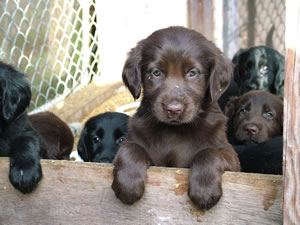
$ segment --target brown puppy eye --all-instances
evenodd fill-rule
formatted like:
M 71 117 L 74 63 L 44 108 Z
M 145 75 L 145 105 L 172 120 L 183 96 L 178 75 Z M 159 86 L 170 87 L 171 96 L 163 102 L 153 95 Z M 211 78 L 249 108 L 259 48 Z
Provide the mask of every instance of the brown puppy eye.
M 242 115 L 246 114 L 248 111 L 246 108 L 241 108 L 243 109 L 240 109 L 239 113 Z
M 152 70 L 152 75 L 156 77 L 158 77 L 162 75 L 162 73 L 159 69 L 155 68 Z
M 268 119 L 273 119 L 274 117 L 273 113 L 271 112 L 266 112 L 265 114 L 264 112 L 264 117 Z
M 188 78 L 192 78 L 200 74 L 200 72 L 196 69 L 195 68 L 191 69 L 188 73 L 187 71 L 186 76 Z

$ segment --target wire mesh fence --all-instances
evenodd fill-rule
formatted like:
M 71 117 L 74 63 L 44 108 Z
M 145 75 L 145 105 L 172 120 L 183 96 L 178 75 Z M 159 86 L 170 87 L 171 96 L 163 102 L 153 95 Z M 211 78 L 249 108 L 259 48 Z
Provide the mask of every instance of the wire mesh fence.
M 65 97 L 81 86 L 86 85 L 90 80 L 92 76 L 98 75 L 97 64 L 99 57 L 97 46 L 98 37 L 95 31 L 97 17 L 95 11 L 95 2 L 92 0 L 88 1 L 72 0 L 65 1 L 55 0 L 22 0 L 16 1 L 0 0 L 0 59 L 5 62 L 13 65 L 18 69 L 26 74 L 32 89 L 32 99 L 29 111 L 40 109 Z
M 224 25 L 224 52 L 230 59 L 239 48 L 246 48 L 259 45 L 265 45 L 275 49 L 285 56 L 285 0 L 224 0 L 224 7 L 225 14 Z
M 39 111 L 44 109 L 71 94 L 81 87 L 87 85 L 94 76 L 100 76 L 98 65 L 100 59 L 99 44 L 99 24 L 96 7 L 96 0 L 18 0 L 14 1 L 6 0 L 0 0 L 0 60 L 13 65 L 18 69 L 26 74 L 32 89 L 32 98 L 29 111 Z M 266 45 L 274 48 L 284 55 L 285 51 L 285 0 L 223 0 L 221 4 L 216 0 L 223 10 L 223 32 L 222 40 L 224 53 L 229 59 L 241 48 L 245 48 L 257 45 Z M 215 18 L 214 24 L 219 24 L 220 15 Z

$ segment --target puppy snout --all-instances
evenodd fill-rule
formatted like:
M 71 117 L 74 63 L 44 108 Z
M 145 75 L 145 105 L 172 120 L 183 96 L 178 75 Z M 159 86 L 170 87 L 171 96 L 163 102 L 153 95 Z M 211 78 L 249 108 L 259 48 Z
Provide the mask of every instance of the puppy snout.
M 175 87 L 171 92 L 171 96 L 173 96 L 178 99 L 183 99 L 185 98 L 185 94 L 184 89 L 180 87 L 177 85 Z
M 178 102 L 173 102 L 166 104 L 164 108 L 167 113 L 169 119 L 173 119 L 177 117 L 183 113 L 184 109 L 184 105 L 182 103 Z
M 257 134 L 259 130 L 257 126 L 252 124 L 248 124 L 244 126 L 244 132 L 249 136 L 253 136 Z

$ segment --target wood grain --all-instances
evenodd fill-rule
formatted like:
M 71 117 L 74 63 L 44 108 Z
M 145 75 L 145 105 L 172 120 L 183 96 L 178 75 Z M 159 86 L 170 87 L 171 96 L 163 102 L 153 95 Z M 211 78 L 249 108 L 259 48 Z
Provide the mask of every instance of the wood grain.
M 284 224 L 300 224 L 300 142 L 300 79 L 299 81 L 300 73 L 300 15 L 300 2 L 287 0 L 286 3 L 286 50 L 285 77 L 284 110 L 284 128 L 283 132 L 284 140 L 284 158 L 283 162 L 284 168 L 283 172 L 284 178 Z
M 9 162 L 7 158 L 0 158 L 0 224 L 52 224 L 91 224 L 197 224 L 201 222 L 201 224 L 282 224 L 282 176 L 226 172 L 223 176 L 223 196 L 217 206 L 208 211 L 200 211 L 192 204 L 187 195 L 188 183 L 188 169 L 152 167 L 148 170 L 148 174 L 145 194 L 140 201 L 131 206 L 122 204 L 115 196 L 111 188 L 112 178 L 112 165 L 108 164 L 42 160 L 42 165 L 44 176 L 38 187 L 33 193 L 24 195 L 13 188 L 8 179 L 8 170 Z

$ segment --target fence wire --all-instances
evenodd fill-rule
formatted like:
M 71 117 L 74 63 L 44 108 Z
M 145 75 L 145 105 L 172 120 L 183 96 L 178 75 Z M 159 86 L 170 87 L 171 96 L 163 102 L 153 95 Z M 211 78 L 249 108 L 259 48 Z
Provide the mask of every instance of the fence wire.
M 224 0 L 225 19 L 224 24 L 225 25 L 224 50 L 226 54 L 230 59 L 239 48 L 246 48 L 261 45 L 265 45 L 275 49 L 285 56 L 285 0 Z
M 96 0 L 14 0 L 0 0 L 0 60 L 13 65 L 22 72 L 26 73 L 32 90 L 32 98 L 29 111 L 40 111 L 57 102 L 81 87 L 87 85 L 93 76 L 99 76 L 98 63 L 100 59 L 97 26 Z M 266 45 L 275 49 L 284 55 L 285 51 L 285 0 L 223 0 L 223 7 L 224 12 L 223 39 L 223 48 L 227 57 L 231 58 L 239 48 L 246 48 L 258 45 Z
M 32 98 L 29 111 L 45 108 L 70 94 L 76 89 L 87 84 L 93 76 L 98 76 L 97 62 L 99 58 L 97 46 L 98 37 L 95 31 L 97 16 L 95 12 L 95 4 L 94 0 L 87 1 L 73 0 L 64 1 L 56 0 L 19 0 L 15 1 L 5 0 L 0 0 L 0 59 L 5 62 L 10 64 L 26 74 L 30 84 L 31 84 Z

